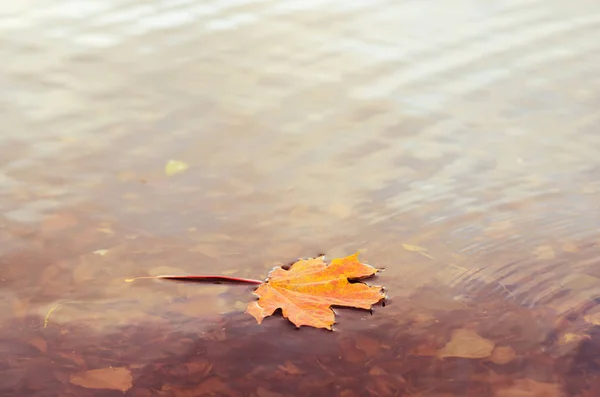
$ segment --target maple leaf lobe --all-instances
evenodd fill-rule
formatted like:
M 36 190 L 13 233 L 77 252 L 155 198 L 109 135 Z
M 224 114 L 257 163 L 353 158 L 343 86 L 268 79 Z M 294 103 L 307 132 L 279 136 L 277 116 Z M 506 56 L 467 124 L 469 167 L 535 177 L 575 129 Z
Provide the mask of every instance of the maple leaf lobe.
M 329 265 L 324 262 L 322 257 L 300 260 L 293 264 L 288 270 L 278 267 L 272 270 L 266 283 L 259 286 L 253 293 L 259 297 L 257 301 L 250 303 L 247 310 L 260 324 L 264 318 L 273 314 L 277 309 L 281 308 L 283 316 L 287 318 L 298 327 L 304 325 L 322 328 L 330 329 L 335 321 L 335 314 L 330 306 L 343 306 L 367 309 L 384 298 L 383 288 L 379 286 L 369 286 L 363 283 L 350 283 L 348 279 L 355 280 L 371 276 L 379 272 L 375 267 L 359 262 L 358 253 L 347 257 L 333 259 Z

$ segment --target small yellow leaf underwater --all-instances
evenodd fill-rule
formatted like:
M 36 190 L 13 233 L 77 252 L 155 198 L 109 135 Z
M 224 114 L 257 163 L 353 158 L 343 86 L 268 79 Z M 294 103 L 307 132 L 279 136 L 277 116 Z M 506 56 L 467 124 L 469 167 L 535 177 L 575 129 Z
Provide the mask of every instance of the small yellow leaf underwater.
M 181 173 L 185 171 L 189 168 L 188 164 L 184 162 L 175 160 L 169 160 L 166 165 L 165 168 L 165 174 L 168 176 L 172 176 L 176 174 Z

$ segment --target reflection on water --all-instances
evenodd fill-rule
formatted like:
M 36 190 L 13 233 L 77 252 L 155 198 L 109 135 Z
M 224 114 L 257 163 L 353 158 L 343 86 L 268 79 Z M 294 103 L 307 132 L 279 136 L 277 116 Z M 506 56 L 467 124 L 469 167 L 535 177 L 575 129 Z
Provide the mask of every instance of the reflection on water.
M 600 98 L 600 5 L 584 0 L 470 2 L 464 0 L 404 2 L 154 1 L 77 2 L 35 0 L 0 4 L 1 107 L 0 170 L 0 396 L 20 396 L 205 396 L 581 396 L 600 395 L 600 245 L 600 145 L 598 105 Z M 294 328 L 276 315 L 259 325 L 243 310 L 252 297 L 252 287 L 158 282 L 124 283 L 124 278 L 168 273 L 219 274 L 262 279 L 274 265 L 323 252 L 330 258 L 357 252 L 369 263 L 386 269 L 376 280 L 387 287 L 389 304 L 369 312 L 338 309 L 336 332 Z M 186 162 L 189 168 L 168 177 L 164 168 L 170 160 Z

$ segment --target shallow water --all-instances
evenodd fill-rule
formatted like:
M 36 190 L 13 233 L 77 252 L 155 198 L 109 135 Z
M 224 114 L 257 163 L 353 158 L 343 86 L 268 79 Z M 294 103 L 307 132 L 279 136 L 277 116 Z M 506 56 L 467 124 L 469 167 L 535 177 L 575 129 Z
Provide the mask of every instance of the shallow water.
M 293 2 L 213 0 L 209 2 L 116 0 L 75 2 L 34 0 L 0 5 L 0 82 L 5 88 L 0 96 L 0 288 L 0 396 L 121 396 L 202 396 L 533 396 L 600 396 L 600 181 L 600 73 L 600 5 L 587 1 L 452 1 L 354 2 L 311 1 Z M 244 311 L 253 287 L 148 281 L 125 283 L 127 277 L 163 274 L 221 274 L 262 279 L 278 264 L 324 253 L 330 258 L 358 252 L 366 262 L 386 269 L 372 282 L 386 286 L 388 301 L 370 312 L 336 308 L 336 332 L 294 327 L 277 315 L 259 325 Z M 189 165 L 186 171 L 167 177 L 164 167 L 171 158 Z

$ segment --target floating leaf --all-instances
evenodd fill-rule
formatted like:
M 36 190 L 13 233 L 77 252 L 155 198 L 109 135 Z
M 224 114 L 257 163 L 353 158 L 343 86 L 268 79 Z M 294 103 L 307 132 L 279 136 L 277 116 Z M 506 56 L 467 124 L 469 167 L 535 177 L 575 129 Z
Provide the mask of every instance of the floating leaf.
M 270 273 L 268 281 L 258 287 L 254 293 L 259 297 L 258 301 L 251 303 L 248 307 L 247 312 L 254 316 L 260 324 L 265 317 L 272 315 L 275 310 L 281 308 L 284 316 L 298 327 L 305 325 L 320 328 L 331 329 L 336 317 L 330 306 L 344 306 L 367 309 L 384 298 L 383 288 L 379 286 L 371 286 L 361 283 L 350 283 L 348 279 L 356 280 L 374 275 L 378 270 L 371 266 L 359 262 L 358 253 L 344 258 L 333 259 L 329 265 L 324 262 L 322 257 L 297 261 L 288 271 L 279 266 Z
M 167 176 L 171 176 L 186 171 L 189 167 L 190 166 L 186 163 L 181 161 L 173 160 L 169 160 L 166 165 L 165 168 L 165 173 Z
M 122 367 L 109 367 L 105 368 L 85 371 L 71 375 L 70 379 L 70 383 L 81 387 L 95 389 L 105 389 L 118 390 L 124 392 L 128 390 L 132 387 L 132 376 L 128 368 Z
M 437 356 L 440 358 L 451 357 L 472 358 L 472 359 L 489 357 L 494 349 L 495 344 L 491 341 L 483 338 L 474 331 L 467 329 L 458 329 L 453 332 L 451 339 L 440 351 L 439 349 Z

